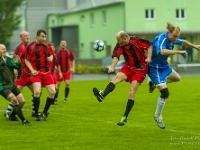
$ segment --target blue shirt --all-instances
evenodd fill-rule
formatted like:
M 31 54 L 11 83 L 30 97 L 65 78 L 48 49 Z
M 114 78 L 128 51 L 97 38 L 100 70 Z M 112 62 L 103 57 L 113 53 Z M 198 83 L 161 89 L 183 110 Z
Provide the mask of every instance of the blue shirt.
M 182 44 L 182 41 L 184 41 L 180 38 L 179 37 L 175 43 L 172 43 L 168 38 L 168 32 L 163 32 L 165 33 L 162 33 L 158 35 L 153 39 L 152 46 L 152 62 L 148 64 L 150 65 L 148 66 L 155 67 L 164 68 L 167 64 L 168 66 L 167 60 L 168 56 L 166 55 L 162 55 L 160 54 L 160 50 L 166 49 L 171 50 L 173 50 L 174 46 L 174 44 Z

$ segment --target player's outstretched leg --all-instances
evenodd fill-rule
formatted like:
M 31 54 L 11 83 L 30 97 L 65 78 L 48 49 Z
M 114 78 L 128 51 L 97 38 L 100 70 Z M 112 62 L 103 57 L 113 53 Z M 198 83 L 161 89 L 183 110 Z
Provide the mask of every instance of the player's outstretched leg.
M 165 125 L 163 121 L 162 116 L 158 116 L 160 117 L 154 115 L 154 119 L 159 127 L 162 129 L 165 129 Z
M 119 126 L 123 126 L 127 123 L 127 119 L 124 115 L 119 122 L 116 124 Z
M 93 88 L 93 92 L 95 97 L 96 97 L 99 102 L 102 102 L 104 98 L 103 92 L 97 89 L 98 88 Z

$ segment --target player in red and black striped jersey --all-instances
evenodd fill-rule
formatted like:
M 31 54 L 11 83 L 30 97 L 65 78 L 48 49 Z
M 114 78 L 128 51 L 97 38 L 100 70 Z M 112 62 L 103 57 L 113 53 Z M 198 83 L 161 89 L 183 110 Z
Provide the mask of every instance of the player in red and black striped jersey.
M 135 94 L 137 90 L 141 84 L 144 80 L 148 70 L 148 63 L 151 62 L 152 49 L 151 42 L 145 40 L 138 37 L 134 37 L 130 36 L 125 32 L 121 31 L 116 34 L 117 43 L 113 51 L 112 56 L 113 59 L 112 64 L 110 69 L 109 67 L 108 73 L 114 72 L 114 68 L 120 58 L 121 55 L 123 55 L 125 62 L 123 66 L 120 70 L 107 86 L 104 91 L 100 91 L 96 88 L 93 88 L 93 92 L 99 102 L 102 102 L 105 97 L 111 92 L 113 91 L 116 85 L 117 84 L 122 81 L 130 82 L 131 84 L 129 92 L 128 99 L 125 111 L 123 116 L 119 122 L 118 121 L 117 125 L 122 126 L 126 124 L 128 116 L 134 104 Z M 148 49 L 148 55 L 147 57 L 145 53 Z
M 68 48 L 67 50 L 67 41 L 65 40 L 61 40 L 60 45 L 60 49 L 56 51 L 57 61 L 58 68 L 57 77 L 57 86 L 59 89 L 60 83 L 63 79 L 65 82 L 65 94 L 64 101 L 62 102 L 66 103 L 67 102 L 67 98 L 69 93 L 70 85 L 71 74 L 75 72 L 75 62 L 74 57 L 72 53 Z M 56 101 L 57 100 L 58 94 L 58 90 L 55 97 Z
M 50 43 L 51 48 L 53 52 L 53 58 L 52 62 L 49 62 L 48 65 L 51 71 L 52 76 L 54 81 L 56 92 L 58 88 L 57 87 L 57 75 L 56 77 L 57 71 L 57 60 L 55 50 L 56 50 L 55 47 L 54 43 Z M 52 103 L 53 104 L 58 104 L 58 102 L 59 101 L 55 100 L 55 96 L 54 99 Z
M 47 114 L 48 110 L 50 107 L 55 95 L 55 87 L 54 83 L 48 64 L 50 62 L 53 60 L 53 53 L 51 49 L 49 44 L 46 43 L 46 38 L 47 34 L 45 30 L 40 29 L 39 31 L 38 29 L 36 36 L 36 40 L 35 40 L 27 46 L 26 57 L 25 62 L 27 66 L 31 72 L 32 76 L 33 89 L 34 93 L 34 98 L 33 96 L 35 111 L 35 117 L 36 121 L 40 121 L 40 116 L 38 112 L 40 101 L 41 87 L 46 87 L 48 91 L 48 95 L 44 109 L 41 115 L 44 119 L 45 121 L 47 118 Z

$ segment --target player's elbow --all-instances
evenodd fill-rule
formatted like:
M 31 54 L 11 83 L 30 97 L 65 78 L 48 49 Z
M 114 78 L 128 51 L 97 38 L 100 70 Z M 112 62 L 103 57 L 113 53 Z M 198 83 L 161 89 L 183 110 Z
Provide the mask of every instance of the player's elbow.
M 163 55 L 165 55 L 165 51 L 164 50 L 160 50 L 160 54 Z

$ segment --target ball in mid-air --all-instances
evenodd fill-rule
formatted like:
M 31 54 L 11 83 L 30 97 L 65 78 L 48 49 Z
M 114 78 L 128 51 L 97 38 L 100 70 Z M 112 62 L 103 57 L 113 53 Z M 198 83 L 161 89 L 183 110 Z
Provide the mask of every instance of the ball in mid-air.
M 94 43 L 93 48 L 98 52 L 100 52 L 104 50 L 105 49 L 105 45 L 103 41 L 101 40 L 96 40 Z

